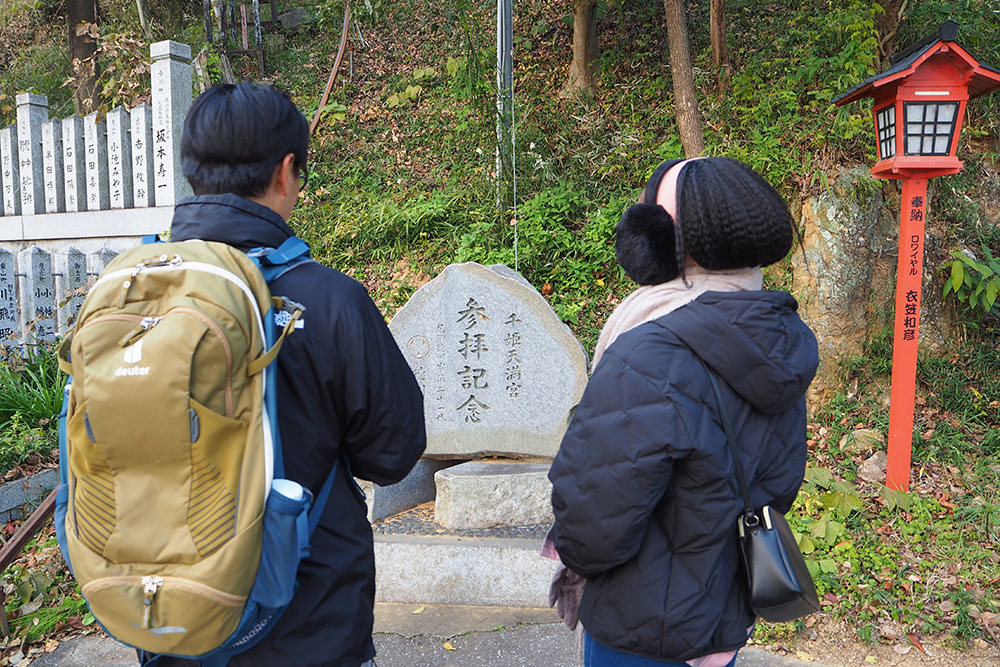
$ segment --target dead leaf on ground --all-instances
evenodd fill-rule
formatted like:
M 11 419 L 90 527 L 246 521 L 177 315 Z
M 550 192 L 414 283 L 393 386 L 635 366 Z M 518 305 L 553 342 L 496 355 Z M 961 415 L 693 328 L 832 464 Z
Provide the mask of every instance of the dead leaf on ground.
M 443 645 L 444 648 L 449 651 L 455 651 L 456 649 L 451 643 L 450 641 L 445 641 Z
M 907 636 L 911 642 L 918 650 L 927 655 L 927 652 L 923 646 L 920 637 L 915 633 L 909 633 Z

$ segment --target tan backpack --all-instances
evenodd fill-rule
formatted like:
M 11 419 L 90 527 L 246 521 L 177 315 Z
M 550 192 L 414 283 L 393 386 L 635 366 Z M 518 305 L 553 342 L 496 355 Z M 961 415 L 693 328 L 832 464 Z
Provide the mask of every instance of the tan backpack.
M 61 426 L 61 476 L 56 519 L 59 543 L 94 615 L 115 638 L 149 652 L 198 658 L 221 664 L 259 640 L 291 599 L 299 559 L 308 553 L 308 540 L 326 497 L 322 493 L 310 515 L 311 494 L 296 483 L 283 479 L 274 396 L 274 361 L 285 337 L 294 330 L 305 308 L 286 299 L 271 296 L 265 274 L 273 278 L 305 260 L 308 246 L 294 237 L 277 249 L 259 249 L 252 257 L 226 244 L 196 241 L 143 245 L 121 254 L 107 267 L 86 297 L 73 330 L 60 344 L 60 360 L 69 376 Z M 275 315 L 285 326 L 277 333 Z

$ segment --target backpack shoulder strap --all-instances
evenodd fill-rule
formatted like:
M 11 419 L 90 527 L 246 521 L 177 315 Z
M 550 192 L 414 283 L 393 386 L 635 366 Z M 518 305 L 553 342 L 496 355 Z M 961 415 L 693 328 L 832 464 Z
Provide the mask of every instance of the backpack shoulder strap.
M 309 246 L 304 241 L 292 235 L 276 248 L 268 248 L 264 247 L 252 249 L 247 253 L 258 265 L 266 281 L 270 283 L 302 263 L 309 261 Z
M 331 491 L 334 482 L 337 475 L 340 461 L 339 460 L 339 455 L 319 492 L 316 496 L 308 513 L 308 534 L 311 536 L 318 524 Z

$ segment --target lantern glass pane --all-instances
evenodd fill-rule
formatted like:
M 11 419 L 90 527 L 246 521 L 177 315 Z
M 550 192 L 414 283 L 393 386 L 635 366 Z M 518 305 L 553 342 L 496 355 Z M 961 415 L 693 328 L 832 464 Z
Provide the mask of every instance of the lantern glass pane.
M 895 156 L 895 140 L 896 136 L 895 121 L 895 105 L 891 104 L 876 112 L 876 121 L 878 133 L 879 145 L 879 153 L 880 159 L 886 159 Z
M 907 119 L 905 127 L 905 146 L 907 155 L 948 155 L 951 151 L 956 124 L 958 102 L 915 102 L 905 101 L 904 106 L 904 113 Z

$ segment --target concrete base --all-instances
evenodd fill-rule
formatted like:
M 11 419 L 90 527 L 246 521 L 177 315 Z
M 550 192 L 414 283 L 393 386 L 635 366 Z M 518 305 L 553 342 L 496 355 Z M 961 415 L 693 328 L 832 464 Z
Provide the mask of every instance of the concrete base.
M 558 562 L 539 556 L 539 540 L 388 535 L 375 535 L 376 600 L 380 602 L 419 602 L 443 604 L 486 605 L 544 608 L 548 606 L 548 589 Z
M 443 526 L 451 530 L 487 529 L 502 526 L 522 526 L 552 523 L 551 486 L 547 476 L 550 465 L 545 463 L 473 461 L 438 471 L 435 475 L 437 490 L 435 506 L 435 520 Z
M 366 480 L 356 480 L 366 495 L 369 522 L 373 522 L 399 513 L 435 499 L 435 473 L 461 462 L 452 460 L 438 460 L 420 459 L 405 479 L 393 485 L 381 486 Z
M 0 485 L 0 522 L 4 523 L 28 516 L 34 509 L 59 483 L 59 474 L 57 470 L 47 469 L 26 478 L 16 480 Z

